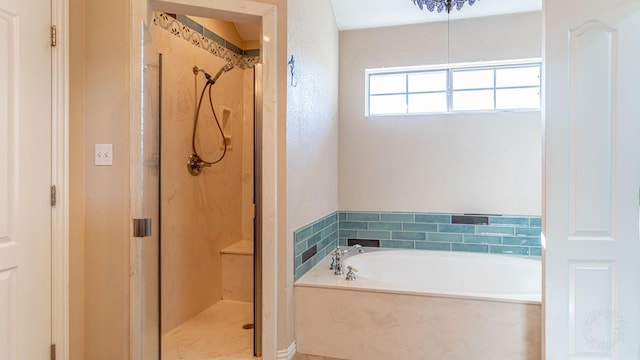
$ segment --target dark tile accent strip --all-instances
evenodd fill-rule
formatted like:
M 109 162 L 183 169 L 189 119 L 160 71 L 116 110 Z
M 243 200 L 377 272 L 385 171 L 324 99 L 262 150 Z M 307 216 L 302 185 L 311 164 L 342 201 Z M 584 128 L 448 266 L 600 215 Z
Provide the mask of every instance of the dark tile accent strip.
M 488 216 L 456 215 L 452 215 L 451 219 L 451 223 L 454 224 L 463 224 L 484 225 L 488 225 L 489 221 L 489 220 Z
M 304 263 L 317 253 L 317 245 L 313 245 L 312 247 L 306 250 L 302 253 L 302 263 Z
M 365 247 L 380 247 L 380 240 L 364 239 L 354 239 L 351 238 L 347 239 L 347 246 L 351 247 L 352 246 L 356 244 L 358 244 Z

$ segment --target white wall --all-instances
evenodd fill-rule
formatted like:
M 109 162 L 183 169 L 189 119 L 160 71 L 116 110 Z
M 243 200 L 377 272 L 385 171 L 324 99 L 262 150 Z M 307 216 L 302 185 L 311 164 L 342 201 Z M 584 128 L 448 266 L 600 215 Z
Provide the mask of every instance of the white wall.
M 338 209 L 338 76 L 339 72 L 338 51 L 339 36 L 330 0 L 311 1 L 299 0 L 289 0 L 288 5 L 288 59 L 293 54 L 295 58 L 295 73 L 294 80 L 298 86 L 287 88 L 287 187 L 286 275 L 278 280 L 285 285 L 284 294 L 279 292 L 279 297 L 284 296 L 285 301 L 279 301 L 279 311 L 288 313 L 286 340 L 280 332 L 279 344 L 290 344 L 293 338 L 293 231 Z
M 393 117 L 365 117 L 365 69 L 396 66 L 447 64 L 447 22 L 347 31 L 340 32 L 340 81 L 339 206 L 341 210 L 362 210 L 493 213 L 527 215 L 541 215 L 541 116 L 539 111 L 510 113 L 457 114 Z M 541 57 L 541 12 L 452 21 L 450 25 L 450 63 L 531 58 Z

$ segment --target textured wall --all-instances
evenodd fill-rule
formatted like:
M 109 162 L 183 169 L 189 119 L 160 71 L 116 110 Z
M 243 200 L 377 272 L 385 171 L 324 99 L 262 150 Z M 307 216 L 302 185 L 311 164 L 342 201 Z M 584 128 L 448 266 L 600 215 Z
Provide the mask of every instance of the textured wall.
M 129 154 L 130 142 L 130 100 L 129 85 L 130 30 L 128 17 L 124 16 L 129 10 L 129 2 L 120 0 L 107 3 L 93 0 L 85 0 L 84 7 L 85 26 L 84 61 L 84 111 L 78 120 L 84 122 L 84 132 L 76 144 L 82 144 L 84 155 L 84 179 L 85 183 L 84 204 L 84 231 L 85 349 L 84 359 L 99 360 L 129 358 L 129 294 L 130 198 Z M 93 154 L 95 143 L 113 143 L 113 166 L 95 166 Z
M 157 26 L 152 26 L 154 43 L 163 57 L 162 162 L 162 187 L 161 191 L 162 211 L 162 332 L 167 332 L 220 300 L 222 296 L 220 249 L 242 240 L 243 183 L 242 179 L 244 135 L 244 127 L 251 124 L 252 116 L 245 121 L 243 100 L 244 72 L 249 71 L 236 68 L 223 74 L 213 87 L 212 98 L 219 121 L 223 121 L 221 107 L 231 109 L 232 135 L 231 147 L 222 162 L 205 169 L 197 178 L 187 173 L 186 162 L 191 151 L 191 139 L 195 108 L 204 84 L 204 76 L 199 74 L 196 93 L 192 69 L 194 65 L 214 75 L 226 62 Z M 206 93 L 200 112 L 198 127 L 197 143 L 199 154 L 209 162 L 221 155 L 221 140 L 211 112 Z
M 292 54 L 295 58 L 295 74 L 293 80 L 298 86 L 287 88 L 287 210 L 286 253 L 286 271 L 280 274 L 279 280 L 284 286 L 284 292 L 279 292 L 279 311 L 287 314 L 287 333 L 279 332 L 279 349 L 288 346 L 293 340 L 293 230 L 338 209 L 338 46 L 339 36 L 330 0 L 312 1 L 288 1 L 288 60 Z
M 340 209 L 362 211 L 402 211 L 459 212 L 541 215 L 541 116 L 539 111 L 518 112 L 371 117 L 365 117 L 365 69 L 396 66 L 447 64 L 447 23 L 442 22 L 384 28 L 340 32 Z M 454 21 L 450 25 L 450 63 L 531 58 L 541 56 L 541 13 L 532 13 Z

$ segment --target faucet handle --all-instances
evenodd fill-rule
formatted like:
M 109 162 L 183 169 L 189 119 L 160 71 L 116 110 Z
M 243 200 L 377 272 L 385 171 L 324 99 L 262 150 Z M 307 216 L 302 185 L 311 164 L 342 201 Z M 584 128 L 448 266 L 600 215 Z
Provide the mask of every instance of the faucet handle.
M 351 266 L 349 266 L 347 267 L 348 271 L 346 275 L 346 280 L 351 281 L 355 280 L 356 278 L 355 272 L 357 272 L 359 271 L 355 268 Z

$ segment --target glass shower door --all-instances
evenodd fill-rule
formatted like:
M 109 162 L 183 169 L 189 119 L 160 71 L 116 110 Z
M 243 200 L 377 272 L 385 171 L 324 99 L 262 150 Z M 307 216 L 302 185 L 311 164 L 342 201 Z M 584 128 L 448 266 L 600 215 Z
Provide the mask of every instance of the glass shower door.
M 142 29 L 143 36 L 141 70 L 141 91 L 139 100 L 141 105 L 140 118 L 132 130 L 132 189 L 133 237 L 131 247 L 131 262 L 132 266 L 131 285 L 131 355 L 132 360 L 160 359 L 159 277 L 160 215 L 160 115 L 161 57 L 154 48 L 148 28 L 143 24 Z

